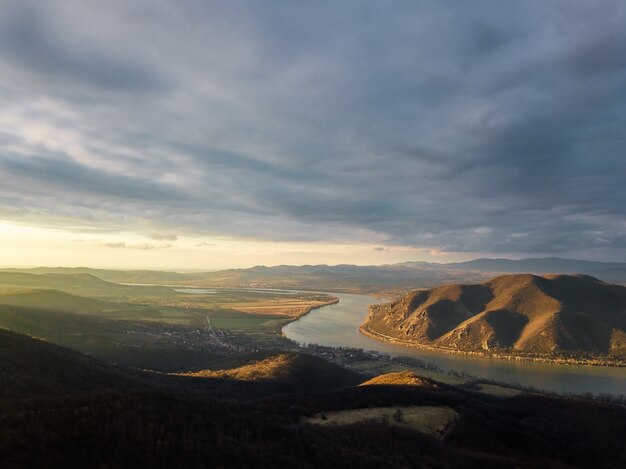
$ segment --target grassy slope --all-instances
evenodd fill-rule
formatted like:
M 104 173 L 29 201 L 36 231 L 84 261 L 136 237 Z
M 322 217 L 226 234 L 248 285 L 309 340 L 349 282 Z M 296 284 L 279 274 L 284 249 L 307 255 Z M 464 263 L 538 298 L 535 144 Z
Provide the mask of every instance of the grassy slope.
M 59 290 L 74 295 L 118 300 L 123 299 L 133 299 L 137 297 L 159 297 L 166 296 L 171 293 L 171 289 L 162 287 L 136 287 L 109 282 L 88 273 L 44 273 L 38 274 L 8 271 L 0 271 L 0 287 L 4 290 L 26 288 L 49 289 Z
M 99 296 L 108 300 L 122 300 L 122 302 L 105 301 L 73 295 L 61 290 L 21 287 L 9 285 L 0 286 L 0 327 L 44 338 L 54 343 L 74 348 L 102 359 L 131 366 L 169 371 L 182 370 L 219 359 L 224 353 L 202 336 L 209 316 L 213 327 L 223 332 L 227 341 L 241 348 L 276 348 L 285 344 L 285 340 L 279 334 L 280 327 L 287 319 L 282 315 L 243 313 L 220 305 L 234 305 L 238 301 L 244 301 L 248 304 L 264 304 L 268 301 L 279 301 L 268 295 L 224 291 L 214 295 L 195 295 L 176 293 L 169 288 L 167 296 L 151 296 L 150 291 L 144 296 L 129 297 L 125 289 L 120 298 L 114 294 L 104 295 L 98 290 Z M 46 275 L 26 275 L 25 279 L 37 286 L 47 284 Z M 14 275 L 8 281 L 18 283 Z M 137 295 L 145 294 L 142 289 Z
M 59 290 L 47 289 L 10 289 L 8 290 L 0 290 L 0 305 L 25 307 L 30 308 L 41 308 L 53 310 L 89 313 L 89 314 L 100 313 L 113 306 L 105 302 L 94 299 L 77 296 Z
M 448 428 L 452 425 L 458 416 L 457 412 L 446 406 L 397 406 L 393 407 L 378 407 L 337 411 L 319 414 L 305 420 L 308 423 L 318 425 L 347 425 L 374 420 L 382 421 L 386 424 L 410 428 L 432 436 L 439 437 L 443 436 Z
M 264 354 L 236 357 L 223 357 L 212 364 L 218 371 L 205 370 L 198 372 L 174 375 L 158 374 L 115 366 L 98 360 L 71 349 L 11 331 L 0 329 L 0 373 L 4 377 L 0 384 L 0 397 L 16 397 L 30 395 L 47 395 L 81 391 L 100 391 L 150 387 L 171 392 L 187 392 L 228 397 L 239 396 L 256 396 L 286 392 L 323 391 L 359 384 L 363 380 L 362 376 L 319 358 L 308 355 L 296 353 L 272 355 Z
M 375 377 L 362 383 L 361 386 L 376 385 L 402 385 L 425 386 L 436 386 L 435 381 L 411 371 L 403 371 L 399 372 L 394 372 L 381 375 Z
M 202 370 L 184 374 L 187 376 L 201 378 L 222 378 L 240 381 L 263 382 L 272 382 L 294 390 L 319 391 L 356 385 L 364 381 L 362 376 L 320 358 L 306 354 L 290 352 L 272 355 L 264 358 L 254 359 L 247 363 L 233 368 L 216 370 Z
M 173 272 L 169 272 L 145 270 L 129 270 L 95 269 L 83 267 L 70 268 L 64 267 L 40 267 L 29 269 L 3 269 L 5 272 L 35 274 L 53 274 L 76 275 L 87 274 L 98 278 L 108 282 L 119 283 L 158 284 L 183 284 L 194 276 Z
M 531 353 L 588 352 L 619 357 L 626 355 L 626 287 L 606 284 L 594 278 L 585 276 L 554 275 L 542 277 L 526 274 L 501 276 L 479 285 L 447 285 L 430 290 L 410 293 L 398 301 L 372 308 L 365 325 L 369 331 L 413 343 L 458 350 L 473 351 L 512 350 Z
M 182 370 L 192 366 L 197 366 L 220 357 L 222 354 L 209 348 L 198 350 L 187 347 L 182 347 L 164 335 L 166 331 L 161 324 L 139 320 L 115 320 L 97 315 L 87 315 L 47 309 L 0 305 L 0 327 L 12 330 L 19 333 L 44 338 L 52 343 L 78 350 L 103 360 L 128 366 L 166 371 Z

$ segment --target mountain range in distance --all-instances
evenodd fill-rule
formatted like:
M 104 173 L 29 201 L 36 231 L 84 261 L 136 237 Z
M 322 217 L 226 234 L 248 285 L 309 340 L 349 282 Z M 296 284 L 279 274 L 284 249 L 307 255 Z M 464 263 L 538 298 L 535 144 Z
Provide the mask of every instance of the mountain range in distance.
M 357 293 L 375 293 L 388 288 L 429 288 L 448 283 L 482 282 L 500 273 L 522 273 L 545 274 L 549 273 L 586 274 L 611 283 L 626 284 L 626 263 L 590 261 L 552 258 L 506 259 L 478 259 L 466 262 L 454 263 L 407 262 L 396 264 L 375 266 L 339 265 L 308 265 L 298 266 L 282 265 L 269 267 L 259 266 L 243 269 L 231 269 L 209 272 L 186 273 L 146 270 L 123 270 L 53 267 L 42 267 L 30 269 L 2 269 L 3 272 L 21 274 L 56 275 L 60 277 L 49 277 L 52 289 L 57 280 L 64 281 L 63 275 L 80 275 L 81 282 L 87 283 L 95 281 L 85 276 L 89 275 L 108 282 L 121 283 L 169 285 L 183 285 L 203 287 L 239 287 L 290 288 L 308 290 L 320 290 Z M 28 284 L 28 278 L 21 278 L 17 284 L 22 285 Z
M 371 306 L 366 322 L 361 327 L 362 332 L 375 338 L 405 345 L 454 352 L 534 357 L 582 357 L 586 354 L 621 363 L 626 360 L 626 287 L 608 284 L 587 275 L 553 275 L 510 274 L 500 276 L 483 283 L 466 285 L 452 284 L 431 289 L 410 292 L 400 299 L 387 304 Z

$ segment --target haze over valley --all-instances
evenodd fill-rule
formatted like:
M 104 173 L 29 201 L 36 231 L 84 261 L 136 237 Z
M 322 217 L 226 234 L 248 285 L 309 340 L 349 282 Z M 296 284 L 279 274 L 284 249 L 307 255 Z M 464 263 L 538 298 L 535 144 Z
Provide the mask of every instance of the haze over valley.
M 0 7 L 0 467 L 389 468 L 626 467 L 626 67 L 626 3 L 618 0 L 472 1 L 377 2 L 368 0 L 289 2 L 166 0 L 159 1 L 4 0 Z

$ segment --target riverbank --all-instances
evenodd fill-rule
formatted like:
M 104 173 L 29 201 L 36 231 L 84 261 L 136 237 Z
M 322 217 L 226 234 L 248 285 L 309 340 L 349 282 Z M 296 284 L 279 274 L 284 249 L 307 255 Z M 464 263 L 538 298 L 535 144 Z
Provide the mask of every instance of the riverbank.
M 466 351 L 443 347 L 439 347 L 413 342 L 392 337 L 372 330 L 365 324 L 359 325 L 359 332 L 366 336 L 379 341 L 395 345 L 429 352 L 455 354 L 456 355 L 481 358 L 493 358 L 501 360 L 524 362 L 543 363 L 561 365 L 596 366 L 597 367 L 626 367 L 626 361 L 622 360 L 614 359 L 592 358 L 586 359 L 567 357 L 555 357 L 520 355 L 514 355 L 503 353 L 491 352 Z
M 339 303 L 339 297 L 332 297 L 331 299 L 325 302 L 318 304 L 309 306 L 305 308 L 300 312 L 292 317 L 286 324 L 293 321 L 297 320 L 315 310 L 328 306 Z
M 285 320 L 280 326 L 280 331 L 279 335 L 284 338 L 288 338 L 287 337 L 283 329 L 287 325 L 300 319 L 315 310 L 323 308 L 334 304 L 338 304 L 340 300 L 338 297 L 333 297 L 330 300 L 321 304 L 313 305 L 305 308 L 304 307 L 302 311 L 295 315 L 290 316 L 289 318 L 285 318 Z M 293 342 L 297 344 L 294 340 L 288 339 Z

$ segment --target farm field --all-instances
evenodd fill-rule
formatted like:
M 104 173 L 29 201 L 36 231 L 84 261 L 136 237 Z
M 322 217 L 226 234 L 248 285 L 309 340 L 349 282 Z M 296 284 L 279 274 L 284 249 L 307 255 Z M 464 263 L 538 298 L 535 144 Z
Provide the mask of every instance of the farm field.
M 337 300 L 325 294 L 239 289 L 202 289 L 114 284 L 85 274 L 66 275 L 0 274 L 0 327 L 42 338 L 57 344 L 72 347 L 98 358 L 130 366 L 171 371 L 193 367 L 233 354 L 290 348 L 292 343 L 280 335 L 281 327 L 287 322 L 315 308 Z

